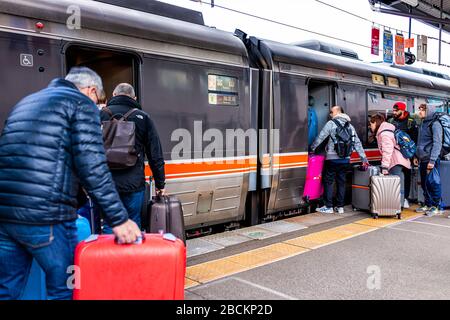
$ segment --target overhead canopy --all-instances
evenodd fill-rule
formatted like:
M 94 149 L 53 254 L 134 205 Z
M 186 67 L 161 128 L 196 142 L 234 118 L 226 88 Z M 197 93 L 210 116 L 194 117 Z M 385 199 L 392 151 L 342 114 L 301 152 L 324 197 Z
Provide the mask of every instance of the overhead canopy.
M 398 12 L 396 14 L 410 17 L 438 27 L 441 22 L 443 30 L 450 32 L 450 0 L 370 0 L 371 4 L 380 3 L 390 7 L 391 8 L 386 10 L 394 10 Z M 442 17 L 441 14 L 441 9 L 442 11 Z

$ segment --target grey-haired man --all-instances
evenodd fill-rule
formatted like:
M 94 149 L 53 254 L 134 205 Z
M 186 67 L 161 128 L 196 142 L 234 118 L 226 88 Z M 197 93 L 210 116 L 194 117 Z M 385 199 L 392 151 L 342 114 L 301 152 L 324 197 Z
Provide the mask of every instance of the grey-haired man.
M 106 161 L 100 124 L 99 110 L 95 104 L 98 100 L 98 91 L 102 89 L 102 81 L 94 71 L 84 67 L 72 68 L 65 79 L 54 79 L 48 87 L 21 100 L 10 113 L 0 139 L 0 299 L 19 299 L 24 288 L 33 257 L 46 273 L 47 292 L 49 299 L 71 299 L 72 293 L 67 284 L 68 275 L 67 268 L 73 264 L 74 252 L 77 241 L 75 221 L 77 217 L 76 210 L 77 202 L 76 198 L 80 183 L 102 209 L 116 236 L 121 242 L 130 243 L 136 241 L 140 235 L 140 231 L 136 224 L 128 219 L 127 213 L 115 189 Z

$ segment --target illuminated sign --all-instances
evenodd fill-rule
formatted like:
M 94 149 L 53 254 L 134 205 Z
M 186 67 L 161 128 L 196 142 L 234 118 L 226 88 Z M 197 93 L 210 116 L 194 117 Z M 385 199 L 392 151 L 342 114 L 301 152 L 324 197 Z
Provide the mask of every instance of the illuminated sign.
M 400 83 L 398 78 L 390 77 L 387 78 L 388 82 L 388 86 L 398 88 L 400 88 Z
M 385 79 L 383 75 L 376 74 L 372 74 L 372 82 L 375 84 L 381 85 L 385 85 Z
M 222 76 L 216 75 L 208 75 L 208 90 L 211 91 L 227 92 L 232 93 L 238 93 L 238 79 L 233 77 Z
M 208 100 L 210 105 L 235 106 L 239 106 L 239 96 L 238 94 L 239 90 L 238 79 L 234 77 L 215 75 L 210 74 L 208 77 Z
M 209 104 L 214 105 L 236 106 L 238 106 L 238 96 L 236 95 L 227 94 L 213 93 L 209 93 Z

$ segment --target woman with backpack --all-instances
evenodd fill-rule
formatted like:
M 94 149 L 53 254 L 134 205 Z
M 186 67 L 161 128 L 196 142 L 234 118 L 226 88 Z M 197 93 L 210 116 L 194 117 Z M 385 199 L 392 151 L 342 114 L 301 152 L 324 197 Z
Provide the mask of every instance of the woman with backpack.
M 397 142 L 395 133 L 396 127 L 392 124 L 388 123 L 383 114 L 374 114 L 370 120 L 370 128 L 375 135 L 378 143 L 378 148 L 382 156 L 381 166 L 382 174 L 387 175 L 396 175 L 400 177 L 401 183 L 402 207 L 409 207 L 407 201 L 404 197 L 405 183 L 404 174 L 403 172 L 404 168 L 411 169 L 411 164 L 410 160 L 404 157 Z

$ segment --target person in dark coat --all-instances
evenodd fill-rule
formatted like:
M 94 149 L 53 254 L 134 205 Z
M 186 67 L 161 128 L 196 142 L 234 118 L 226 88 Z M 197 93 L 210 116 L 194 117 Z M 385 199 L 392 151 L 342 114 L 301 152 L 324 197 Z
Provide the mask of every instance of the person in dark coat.
M 12 110 L 6 122 L 0 140 L 0 299 L 18 299 L 23 292 L 33 259 L 41 266 L 46 275 L 46 286 L 49 299 L 71 299 L 72 291 L 68 284 L 68 267 L 74 265 L 74 251 L 77 244 L 76 213 L 77 199 L 80 183 L 89 195 L 101 207 L 115 234 L 119 241 L 129 243 L 136 241 L 141 234 L 135 223 L 130 220 L 115 188 L 106 160 L 100 126 L 99 110 L 95 104 L 97 100 L 97 92 L 103 88 L 101 78 L 91 69 L 79 67 L 71 70 L 65 79 L 54 79 L 48 87 L 21 100 Z
M 164 160 L 163 153 L 159 137 L 153 122 L 148 114 L 142 110 L 141 105 L 137 102 L 134 87 L 126 83 L 121 83 L 115 89 L 113 93 L 113 97 L 108 103 L 107 108 L 103 108 L 101 112 L 101 117 L 102 121 L 109 121 L 112 116 L 118 119 L 134 109 L 137 109 L 128 116 L 127 121 L 131 121 L 135 123 L 135 148 L 138 158 L 134 166 L 126 169 L 112 170 L 112 175 L 121 199 L 126 208 L 131 219 L 141 227 L 141 211 L 145 194 L 145 173 L 144 168 L 146 155 L 151 169 L 157 194 L 165 194 L 165 181 Z M 110 233 L 111 229 L 106 224 L 103 229 L 103 233 Z
M 416 120 L 407 110 L 407 105 L 403 102 L 396 102 L 393 107 L 393 117 L 388 120 L 388 122 L 394 125 L 397 129 L 402 131 L 408 134 L 413 141 L 417 144 L 418 140 L 418 125 Z M 410 194 L 412 171 L 412 169 L 404 167 L 403 172 L 405 180 L 404 195 L 404 202 L 402 206 L 405 208 L 410 208 L 408 199 Z
M 435 120 L 435 115 L 436 109 L 433 105 L 422 104 L 419 108 L 419 116 L 423 121 L 419 129 L 418 141 L 415 164 L 419 166 L 422 187 L 425 201 L 424 205 L 416 210 L 417 212 L 422 213 L 428 216 L 432 216 L 441 213 L 441 202 L 442 192 L 440 179 L 430 185 L 427 181 L 429 175 L 433 170 L 440 178 L 440 157 L 443 146 L 443 128 L 440 122 Z

